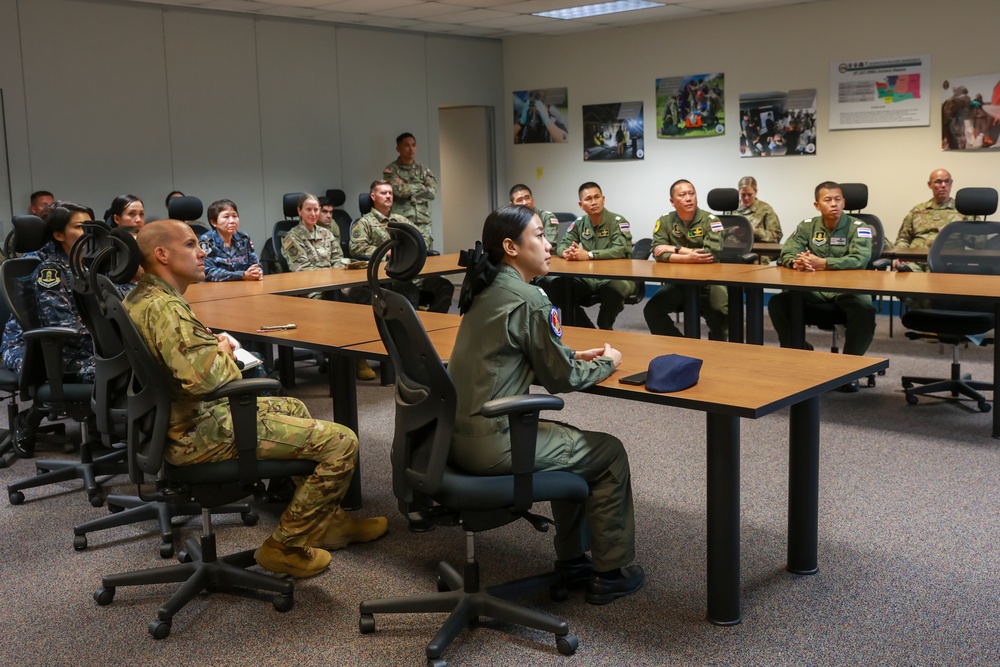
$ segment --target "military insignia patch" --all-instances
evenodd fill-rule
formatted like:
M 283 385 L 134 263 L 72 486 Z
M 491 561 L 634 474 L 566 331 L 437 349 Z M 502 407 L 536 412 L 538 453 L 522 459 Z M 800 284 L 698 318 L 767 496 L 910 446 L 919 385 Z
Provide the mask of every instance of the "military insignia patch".
M 872 239 L 872 234 L 871 229 L 866 227 L 860 227 L 856 230 L 856 234 L 858 238 L 865 238 Z
M 605 238 L 610 236 L 610 230 L 606 229 L 607 228 L 603 228 L 598 231 L 597 236 L 600 238 Z
M 817 230 L 814 234 L 811 242 L 815 245 L 818 246 L 824 245 L 827 241 L 827 233 L 822 230 Z
M 720 221 L 716 220 L 711 222 L 710 227 L 713 232 L 720 232 L 724 229 L 723 225 Z
M 582 235 L 581 235 L 583 239 L 588 239 L 586 240 L 592 239 L 594 235 L 593 233 L 593 229 L 589 227 L 583 230 Z
M 830 239 L 831 246 L 845 246 L 847 243 L 847 239 L 842 237 L 834 237 Z
M 673 227 L 671 232 L 672 236 L 677 237 L 683 237 L 684 233 L 681 227 L 678 223 L 675 223 Z
M 553 333 L 556 337 L 561 339 L 562 335 L 562 328 L 558 310 L 556 307 L 552 307 L 549 318 L 550 326 Z
M 704 231 L 702 227 L 698 227 L 688 230 L 687 234 L 689 238 L 699 238 L 704 236 Z
M 661 224 L 659 219 L 658 218 L 654 225 L 653 235 L 654 234 L 655 235 L 660 229 Z
M 208 241 L 201 241 L 199 244 L 200 248 L 209 256 L 212 252 L 212 248 Z
M 630 232 L 630 225 L 631 224 L 626 221 L 624 221 L 619 223 L 619 227 L 622 232 Z
M 571 232 L 574 230 L 575 226 L 575 221 L 572 221 L 567 229 L 567 233 Z
M 36 283 L 43 288 L 50 289 L 59 286 L 61 283 L 61 277 L 57 268 L 45 268 L 40 271 Z

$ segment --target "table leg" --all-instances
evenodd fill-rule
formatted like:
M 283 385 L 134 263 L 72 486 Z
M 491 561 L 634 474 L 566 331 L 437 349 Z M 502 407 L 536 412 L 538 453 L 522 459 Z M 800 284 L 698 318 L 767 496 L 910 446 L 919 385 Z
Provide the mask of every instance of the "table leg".
M 710 412 L 707 416 L 707 573 L 708 620 L 715 625 L 735 625 L 742 621 L 740 601 L 740 439 L 739 418 Z
M 744 289 L 746 296 L 746 342 L 750 344 L 763 345 L 763 315 L 764 309 L 763 288 L 755 287 L 748 287 Z
M 279 373 L 279 378 L 284 388 L 288 389 L 294 388 L 295 384 L 294 348 L 281 345 L 278 348 L 278 356 L 277 369 Z
M 700 285 L 692 283 L 684 283 L 684 290 L 685 299 L 684 310 L 684 333 L 685 337 L 698 339 L 701 337 L 700 330 L 700 306 L 699 302 L 700 294 Z
M 334 389 L 332 397 L 333 403 L 334 421 L 351 429 L 359 438 L 356 381 L 356 364 L 354 358 L 341 354 L 332 354 L 329 359 L 330 385 Z M 351 510 L 360 509 L 363 504 L 361 485 L 361 458 L 360 449 L 353 477 L 347 492 L 341 504 L 344 509 Z
M 729 342 L 744 343 L 744 328 L 743 291 L 742 287 L 732 285 L 727 287 L 729 316 Z
M 804 297 L 804 292 L 801 290 L 790 290 L 790 328 L 790 343 L 792 348 L 799 349 L 805 349 Z
M 819 397 L 813 397 L 790 407 L 789 454 L 789 486 L 787 570 L 796 574 L 815 574 L 818 570 L 817 546 L 818 542 L 819 424 Z

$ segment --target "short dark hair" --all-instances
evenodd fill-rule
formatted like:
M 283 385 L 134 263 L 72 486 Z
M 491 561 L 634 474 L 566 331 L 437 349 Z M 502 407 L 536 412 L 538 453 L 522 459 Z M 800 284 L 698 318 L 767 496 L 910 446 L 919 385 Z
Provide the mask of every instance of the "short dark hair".
M 685 179 L 679 179 L 673 183 L 670 187 L 669 192 L 671 199 L 674 195 L 674 190 L 676 186 L 682 183 L 687 183 L 693 187 L 693 184 L 689 180 Z
M 238 207 L 232 200 L 226 199 L 223 199 L 212 202 L 207 209 L 207 218 L 210 224 L 214 227 L 220 213 L 226 209 L 231 207 L 239 216 Z
M 415 138 L 413 134 L 408 132 L 405 132 L 397 136 L 396 141 L 397 147 L 401 142 L 407 138 L 413 138 L 415 142 Z
M 836 182 L 830 181 L 825 181 L 816 186 L 814 193 L 814 201 L 819 201 L 819 196 L 820 190 L 825 189 L 834 189 L 841 190 L 842 194 L 842 188 L 840 184 Z
M 587 189 L 595 188 L 599 190 L 603 195 L 603 191 L 600 185 L 593 181 L 589 181 L 582 184 L 578 189 L 578 196 L 582 196 L 582 192 Z
M 184 193 L 178 190 L 173 190 L 166 196 L 165 201 L 165 205 L 169 210 L 169 203 L 172 198 L 177 197 L 181 197 L 185 196 Z
M 91 208 L 70 202 L 57 201 L 50 207 L 48 216 L 46 220 L 46 234 L 48 239 L 54 241 L 54 233 L 64 231 L 74 213 L 87 213 L 92 221 L 94 218 L 94 213 Z
M 50 192 L 46 190 L 40 190 L 33 192 L 30 196 L 30 201 L 31 205 L 34 205 L 37 199 L 41 197 L 49 197 L 54 198 L 54 195 Z
M 531 196 L 532 194 L 531 189 L 526 185 L 520 183 L 515 185 L 510 189 L 509 194 L 509 198 L 512 202 L 515 193 L 522 191 L 527 191 Z
M 391 187 L 391 183 L 383 179 L 373 181 L 370 185 L 369 190 L 369 194 L 373 193 L 377 186 L 388 185 Z
M 318 201 L 321 208 L 328 206 L 333 207 L 333 205 L 328 198 L 324 195 L 319 197 Z

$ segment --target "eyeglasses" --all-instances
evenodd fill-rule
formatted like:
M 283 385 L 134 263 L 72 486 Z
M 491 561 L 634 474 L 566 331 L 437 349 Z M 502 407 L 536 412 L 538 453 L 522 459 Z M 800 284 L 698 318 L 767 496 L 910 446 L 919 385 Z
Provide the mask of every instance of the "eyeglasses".
M 947 179 L 937 179 L 932 181 L 932 184 L 937 186 L 946 185 L 950 185 L 953 183 L 953 179 L 949 178 Z

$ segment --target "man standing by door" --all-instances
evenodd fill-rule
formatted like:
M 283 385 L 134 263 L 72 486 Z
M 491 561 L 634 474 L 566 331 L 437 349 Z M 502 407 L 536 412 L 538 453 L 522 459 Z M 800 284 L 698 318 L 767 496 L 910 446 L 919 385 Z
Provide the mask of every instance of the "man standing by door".
M 416 142 L 412 133 L 406 132 L 396 138 L 396 150 L 400 157 L 384 168 L 382 179 L 392 184 L 394 199 L 391 212 L 399 215 L 414 223 L 421 231 L 427 242 L 428 251 L 433 249 L 433 240 L 431 232 L 431 218 L 429 204 L 436 197 L 437 183 L 434 175 L 430 169 L 416 162 Z

